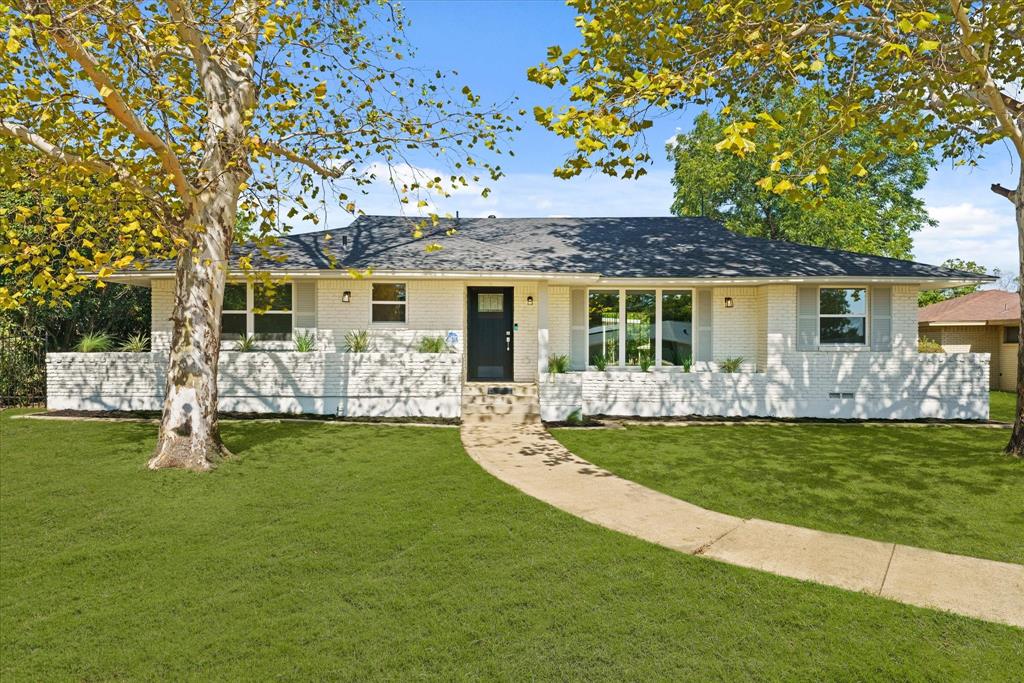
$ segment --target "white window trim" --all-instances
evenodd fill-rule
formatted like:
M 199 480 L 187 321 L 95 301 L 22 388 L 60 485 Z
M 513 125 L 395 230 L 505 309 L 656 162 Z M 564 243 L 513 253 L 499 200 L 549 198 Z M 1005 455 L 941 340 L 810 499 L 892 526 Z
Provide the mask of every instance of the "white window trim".
M 655 357 L 650 370 L 669 371 L 673 368 L 662 367 L 662 292 L 689 292 L 691 296 L 692 313 L 691 320 L 691 359 L 697 358 L 697 345 L 696 322 L 698 314 L 698 305 L 695 287 L 646 287 L 642 286 L 620 287 L 609 287 L 595 286 L 586 288 L 585 302 L 587 307 L 585 319 L 586 359 L 588 370 L 596 368 L 589 361 L 589 299 L 591 292 L 618 292 L 619 324 L 618 336 L 619 346 L 618 361 L 613 367 L 624 369 L 640 367 L 636 365 L 626 365 L 626 325 L 622 324 L 626 317 L 626 291 L 645 292 L 655 292 L 655 306 L 654 337 Z
M 409 326 L 409 312 L 410 290 L 408 283 L 404 281 L 383 280 L 371 282 L 370 287 L 368 318 L 371 326 L 375 327 L 392 328 L 404 328 Z M 404 288 L 405 294 L 405 301 L 396 301 L 374 300 L 373 287 L 374 284 L 389 284 L 400 285 Z M 374 304 L 402 305 L 404 313 L 403 317 L 404 321 L 373 321 L 373 308 Z
M 859 286 L 855 285 L 845 286 L 822 285 L 818 287 L 817 310 L 817 324 L 818 346 L 819 350 L 858 350 L 870 348 L 871 340 L 871 288 L 867 286 Z M 856 290 L 863 290 L 865 294 L 864 304 L 865 308 L 864 315 L 826 314 L 821 314 L 821 293 L 823 289 Z M 864 317 L 865 325 L 865 335 L 864 342 L 840 342 L 822 343 L 821 338 L 821 318 L 859 318 Z
M 255 337 L 254 322 L 255 322 L 254 305 L 254 289 L 255 283 L 249 282 L 244 283 L 238 282 L 227 282 L 226 285 L 234 285 L 245 284 L 246 288 L 246 310 L 232 309 L 222 309 L 221 314 L 239 314 L 244 313 L 246 316 L 246 337 Z M 284 284 L 292 287 L 292 310 L 269 310 L 261 312 L 261 315 L 265 314 L 288 315 L 292 317 L 292 327 L 294 335 L 294 300 L 295 292 L 293 283 L 289 282 Z M 284 343 L 284 340 L 256 340 L 262 343 L 268 344 L 279 343 Z M 222 343 L 234 343 L 238 340 L 226 340 L 222 339 Z

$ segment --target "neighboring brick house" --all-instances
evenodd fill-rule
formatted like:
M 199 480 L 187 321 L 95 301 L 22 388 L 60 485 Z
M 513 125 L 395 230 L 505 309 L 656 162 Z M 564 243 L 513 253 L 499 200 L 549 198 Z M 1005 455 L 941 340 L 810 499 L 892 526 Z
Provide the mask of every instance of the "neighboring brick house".
M 917 354 L 917 297 L 920 290 L 991 281 L 985 276 L 906 261 L 740 236 L 704 218 L 501 218 L 447 219 L 415 240 L 413 219 L 369 215 L 342 229 L 282 237 L 268 256 L 254 256 L 253 265 L 281 282 L 272 301 L 232 265 L 224 301 L 220 397 L 222 409 L 355 415 L 459 417 L 463 398 L 506 382 L 530 385 L 545 419 L 562 419 L 572 413 L 630 415 L 747 415 L 836 418 L 988 418 L 989 355 L 985 354 Z M 160 406 L 174 286 L 174 268 L 168 262 L 118 280 L 151 288 L 153 307 L 151 354 L 50 354 L 48 403 L 55 408 L 154 408 Z M 366 330 L 372 343 L 369 354 L 347 353 L 345 336 Z M 445 338 L 448 353 L 421 353 L 423 338 Z M 315 352 L 296 353 L 294 337 L 306 333 L 316 336 Z M 231 350 L 242 335 L 256 337 L 259 351 L 244 353 Z M 568 373 L 549 374 L 549 359 L 564 355 Z M 232 258 L 252 254 L 240 246 Z
M 990 353 L 990 387 L 1013 392 L 1016 386 L 1018 341 L 1021 311 L 1019 293 L 999 290 L 982 290 L 920 308 L 918 315 L 920 337 L 937 341 L 947 353 Z

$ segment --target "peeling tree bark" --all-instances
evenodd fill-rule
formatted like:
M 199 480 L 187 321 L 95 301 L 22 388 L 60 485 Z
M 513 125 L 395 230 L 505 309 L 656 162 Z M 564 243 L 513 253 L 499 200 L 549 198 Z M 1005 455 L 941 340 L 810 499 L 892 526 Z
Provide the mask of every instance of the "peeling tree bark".
M 201 210 L 197 226 L 189 231 L 197 239 L 192 249 L 183 249 L 177 257 L 175 301 L 172 317 L 174 323 L 166 382 L 164 406 L 156 453 L 149 462 L 149 468 L 181 467 L 197 471 L 206 471 L 227 454 L 220 437 L 217 413 L 218 399 L 217 384 L 223 295 L 226 281 L 226 264 L 232 241 L 238 191 L 236 186 L 233 192 L 226 188 Z
M 190 43 L 195 53 L 200 78 L 208 108 L 206 123 L 206 155 L 195 187 L 204 188 L 189 199 L 192 209 L 181 235 L 190 245 L 179 252 L 177 259 L 173 333 L 167 373 L 165 399 L 156 452 L 149 462 L 150 469 L 178 467 L 205 472 L 228 454 L 219 435 L 217 384 L 223 298 L 235 228 L 239 196 L 244 183 L 251 174 L 245 143 L 248 111 L 254 107 L 255 91 L 251 56 L 255 46 L 250 42 L 249 53 L 240 53 L 230 62 L 214 63 L 203 43 Z M 247 21 L 258 15 L 245 2 L 238 9 Z

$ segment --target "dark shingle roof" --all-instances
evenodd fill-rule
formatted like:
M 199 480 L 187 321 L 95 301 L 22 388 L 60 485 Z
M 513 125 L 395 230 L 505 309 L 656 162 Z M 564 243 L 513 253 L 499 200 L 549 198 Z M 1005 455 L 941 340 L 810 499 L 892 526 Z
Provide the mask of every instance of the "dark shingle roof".
M 610 277 L 694 278 L 731 277 L 810 277 L 841 276 L 978 279 L 978 275 L 907 261 L 741 236 L 706 218 L 651 217 L 571 218 L 480 218 L 442 219 L 438 227 L 425 230 L 423 238 L 414 239 L 411 235 L 416 219 L 392 216 L 362 216 L 346 228 L 285 236 L 269 251 L 282 259 L 253 258 L 257 268 L 294 270 L 340 268 L 372 269 L 380 271 L 475 271 L 492 272 L 587 273 Z M 253 250 L 240 246 L 234 250 L 233 260 Z M 426 254 L 425 246 L 434 241 L 443 249 Z M 454 236 L 445 235 L 450 228 L 458 229 Z

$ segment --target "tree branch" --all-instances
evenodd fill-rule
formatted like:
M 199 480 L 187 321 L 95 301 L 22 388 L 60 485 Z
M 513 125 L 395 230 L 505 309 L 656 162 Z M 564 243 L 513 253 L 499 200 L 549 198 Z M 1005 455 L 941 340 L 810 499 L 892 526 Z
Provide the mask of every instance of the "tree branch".
M 54 25 L 50 32 L 58 46 L 74 61 L 80 66 L 98 90 L 109 112 L 118 121 L 143 144 L 154 152 L 171 178 L 177 192 L 182 200 L 188 203 L 192 202 L 194 189 L 188 180 L 177 156 L 167 143 L 157 135 L 136 116 L 109 77 L 101 68 L 92 56 L 68 30 L 58 25 L 54 16 Z
M 337 168 L 329 168 L 320 164 L 313 160 L 281 145 L 275 142 L 260 141 L 259 146 L 263 152 L 267 152 L 281 156 L 291 161 L 305 166 L 309 168 L 320 175 L 331 178 L 340 178 L 354 164 L 353 160 L 348 160 L 339 165 Z
M 32 132 L 23 125 L 0 120 L 0 135 L 15 139 L 64 164 L 77 167 L 100 174 L 114 176 L 151 201 L 155 202 L 162 211 L 166 208 L 160 197 L 153 189 L 139 183 L 130 171 L 121 166 L 100 160 L 92 159 L 87 159 L 67 151 L 50 142 L 41 136 Z
M 1013 202 L 1015 201 L 1015 191 L 1004 187 L 1000 184 L 996 183 L 990 186 L 991 191 Z
M 951 5 L 955 16 L 961 30 L 961 37 L 959 47 L 962 56 L 974 69 L 981 83 L 981 88 L 987 97 L 988 103 L 999 122 L 1003 131 L 1010 139 L 1017 151 L 1019 160 L 1024 160 L 1024 136 L 1013 115 L 1009 110 L 1003 94 L 995 83 L 986 65 L 981 60 L 971 43 L 973 32 L 969 18 L 960 0 L 951 0 Z
M 196 29 L 196 21 L 189 0 L 165 0 L 170 15 L 173 20 L 177 34 L 187 47 L 201 73 L 212 66 L 211 53 L 203 38 L 202 34 Z

